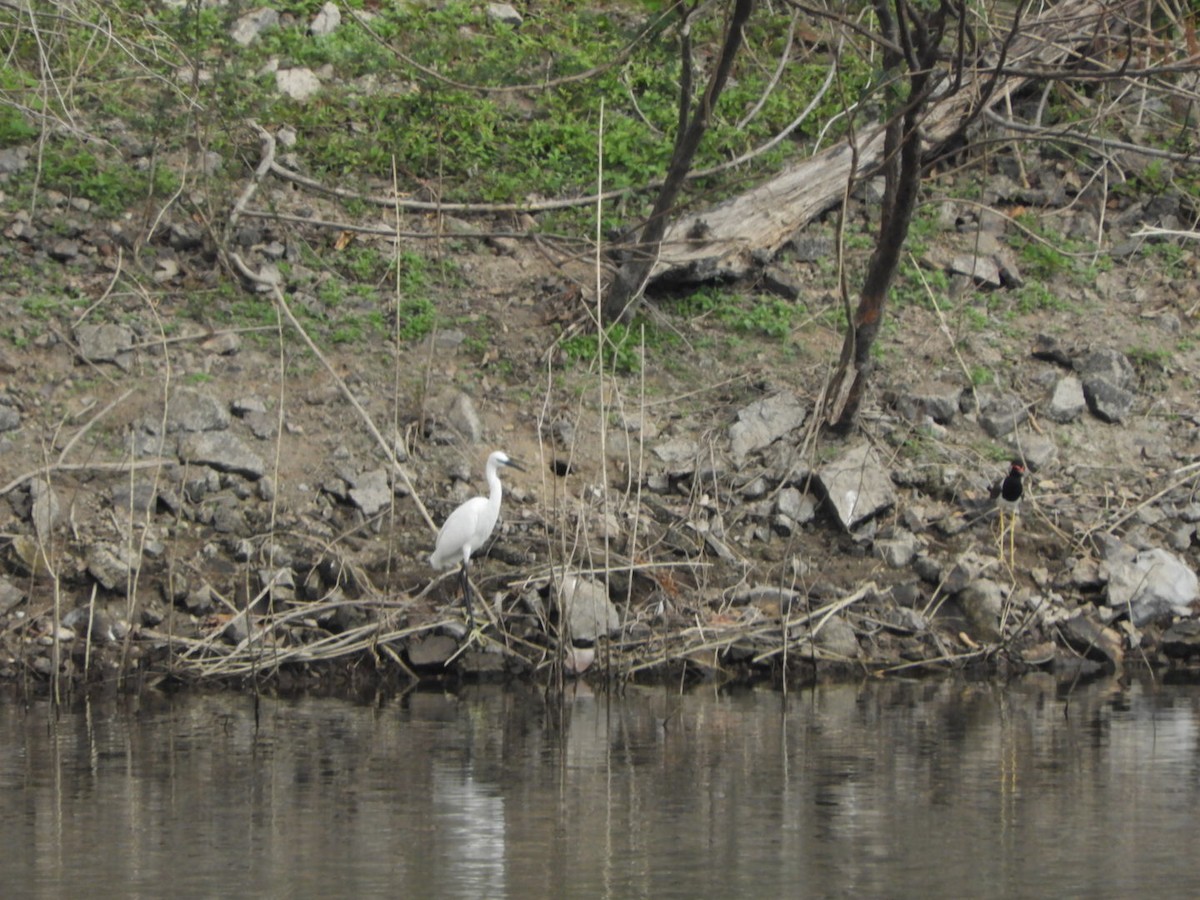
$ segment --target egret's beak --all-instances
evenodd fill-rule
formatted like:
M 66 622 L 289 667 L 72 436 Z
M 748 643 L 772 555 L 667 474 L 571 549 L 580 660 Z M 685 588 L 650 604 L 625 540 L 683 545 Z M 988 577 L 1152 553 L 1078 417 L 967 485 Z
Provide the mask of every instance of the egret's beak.
M 528 471 L 523 463 L 516 459 L 510 458 L 503 463 L 505 466 L 514 468 L 519 471 L 524 472 Z

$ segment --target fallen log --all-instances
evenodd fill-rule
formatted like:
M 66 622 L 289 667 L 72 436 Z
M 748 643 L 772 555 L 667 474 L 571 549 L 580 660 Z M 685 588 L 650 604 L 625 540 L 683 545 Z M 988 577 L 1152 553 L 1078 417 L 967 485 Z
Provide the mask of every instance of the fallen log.
M 857 165 L 851 145 L 846 142 L 807 158 L 747 192 L 709 208 L 680 217 L 668 227 L 650 277 L 650 282 L 695 283 L 719 279 L 734 280 L 749 276 L 812 219 L 841 201 L 848 179 L 870 177 L 880 166 L 884 143 L 884 124 L 877 122 L 858 130 Z M 932 100 L 923 130 L 926 143 L 935 148 L 955 134 L 965 117 L 977 111 L 980 104 L 990 109 L 1038 77 L 1027 72 L 1049 69 L 1076 55 L 1076 48 L 1102 34 L 1110 21 L 1124 21 L 1123 12 L 1133 5 L 1129 1 L 1065 0 L 1027 22 L 1008 50 L 1004 71 L 1014 73 L 995 75 L 986 66 L 964 74 L 961 89 Z M 985 100 L 981 94 L 991 88 Z

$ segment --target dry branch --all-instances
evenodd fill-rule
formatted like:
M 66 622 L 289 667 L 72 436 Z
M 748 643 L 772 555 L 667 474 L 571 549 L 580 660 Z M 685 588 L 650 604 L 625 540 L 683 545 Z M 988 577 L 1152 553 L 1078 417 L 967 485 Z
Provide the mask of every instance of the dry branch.
M 800 228 L 842 199 L 848 178 L 868 175 L 880 167 L 884 145 L 884 124 L 876 123 L 857 130 L 862 137 L 857 149 L 857 172 L 854 151 L 848 144 L 838 145 L 803 161 L 748 192 L 704 210 L 684 216 L 669 226 L 650 279 L 688 282 L 745 277 L 756 268 L 755 260 L 776 253 Z M 1094 0 L 1065 0 L 1030 21 L 1008 50 L 1009 66 L 1034 65 L 1046 69 L 1074 56 L 1077 44 L 1094 39 L 1097 22 L 1117 14 L 1113 4 Z M 926 143 L 936 146 L 951 137 L 980 101 L 980 93 L 989 88 L 987 108 L 1005 100 L 1032 80 L 1032 75 L 999 75 L 991 84 L 992 74 L 985 70 L 967 74 L 961 90 L 930 102 L 923 128 Z M 1122 1 L 1121 8 L 1133 5 Z

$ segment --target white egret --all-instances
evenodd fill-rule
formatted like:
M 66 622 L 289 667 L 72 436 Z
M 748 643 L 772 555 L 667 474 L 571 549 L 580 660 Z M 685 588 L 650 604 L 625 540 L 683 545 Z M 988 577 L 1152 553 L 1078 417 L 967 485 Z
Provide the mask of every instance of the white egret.
M 468 567 L 471 556 L 483 546 L 491 535 L 498 520 L 502 497 L 502 487 L 498 472 L 501 466 L 511 467 L 521 471 L 526 471 L 522 465 L 502 451 L 490 453 L 486 466 L 486 478 L 489 488 L 488 497 L 479 496 L 469 499 L 453 510 L 440 529 L 429 564 L 436 569 L 446 569 L 461 559 L 462 566 L 460 577 L 465 606 L 471 631 L 475 630 L 471 598 Z

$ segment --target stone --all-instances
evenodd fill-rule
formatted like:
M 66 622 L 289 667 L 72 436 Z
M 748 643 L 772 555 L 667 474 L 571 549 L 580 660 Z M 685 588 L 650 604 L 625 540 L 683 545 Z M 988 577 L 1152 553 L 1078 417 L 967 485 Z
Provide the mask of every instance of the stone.
M 86 570 L 105 589 L 111 591 L 126 591 L 131 573 L 137 572 L 137 564 L 125 546 L 100 542 L 88 546 L 86 557 Z
M 313 71 L 305 67 L 297 67 L 288 69 L 280 69 L 275 73 L 277 90 L 282 94 L 296 101 L 303 101 L 307 100 L 319 92 L 322 86 L 321 81 Z
M 926 416 L 941 424 L 950 424 L 958 416 L 963 388 L 951 383 L 936 381 L 925 381 L 906 391 L 898 397 L 896 403 L 897 411 L 910 422 L 923 422 Z
M 1163 634 L 1159 644 L 1163 653 L 1170 658 L 1181 659 L 1186 659 L 1200 655 L 1200 620 L 1194 619 L 1186 619 L 1172 624 Z M 4 606 L 0 600 L 0 609 Z
M 969 276 L 979 283 L 992 287 L 1000 287 L 1002 283 L 999 267 L 994 259 L 984 255 L 962 254 L 954 256 L 950 263 L 949 268 L 951 272 L 958 273 Z
M 843 528 L 849 531 L 861 522 L 895 505 L 896 495 L 892 482 L 877 455 L 869 444 L 864 443 L 845 452 L 841 456 L 821 467 L 817 474 L 817 478 Z
M 310 24 L 309 31 L 314 37 L 324 37 L 333 33 L 341 25 L 341 15 L 338 5 L 332 2 L 325 2 Z
M 21 416 L 19 411 L 8 405 L 0 403 L 0 433 L 17 430 L 21 424 Z
M 1119 423 L 1128 417 L 1136 400 L 1136 395 L 1101 378 L 1095 378 L 1084 381 L 1083 390 L 1088 407 L 1095 416 L 1105 422 L 1112 424 Z
M 807 409 L 795 394 L 785 391 L 755 402 L 738 411 L 736 421 L 730 426 L 729 433 L 732 454 L 736 465 L 742 465 L 749 453 L 765 448 L 779 438 L 803 424 L 807 416 Z
M 1024 402 L 1016 394 L 1002 394 L 991 398 L 985 405 L 979 417 L 979 421 L 985 432 L 993 438 L 1001 437 L 1012 432 L 1029 419 L 1029 412 Z
M 1094 379 L 1101 379 L 1118 388 L 1127 389 L 1134 384 L 1136 376 L 1135 369 L 1124 354 L 1112 349 L 1098 349 L 1090 352 L 1076 363 L 1076 368 L 1084 383 Z
M 231 37 L 238 45 L 247 46 L 259 37 L 263 32 L 279 23 L 279 14 L 276 10 L 263 7 L 247 13 L 238 18 L 231 30 Z
M 830 655 L 847 659 L 855 659 L 859 657 L 861 649 L 854 628 L 842 617 L 836 614 L 824 619 L 814 637 L 815 644 Z
M 918 545 L 915 536 L 908 532 L 904 532 L 895 537 L 876 540 L 875 549 L 890 568 L 898 569 L 908 566 L 916 556 Z
M 514 28 L 519 27 L 522 23 L 522 18 L 518 11 L 511 5 L 507 3 L 492 2 L 487 5 L 487 16 L 489 21 L 501 23 Z
M 59 239 L 50 244 L 47 251 L 50 258 L 60 262 L 69 262 L 75 259 L 80 254 L 80 245 L 78 241 L 70 239 Z
M 107 323 L 103 324 L 81 324 L 74 329 L 74 334 L 81 358 L 89 362 L 117 362 L 131 351 L 134 343 L 134 335 L 131 329 L 124 326 Z
M 61 520 L 61 505 L 56 493 L 48 482 L 40 478 L 35 478 L 30 481 L 29 489 L 31 500 L 31 517 L 35 533 L 43 546 L 49 541 L 52 530 Z
M 984 558 L 972 551 L 966 551 L 958 556 L 949 570 L 944 576 L 943 590 L 952 595 L 963 591 L 971 584 L 979 580 L 982 574 L 993 564 L 994 560 Z M 936 580 L 941 580 L 943 574 L 938 570 Z M 926 581 L 935 581 L 922 574 Z
M 1048 398 L 1042 406 L 1042 413 L 1044 417 L 1054 422 L 1062 424 L 1072 422 L 1080 416 L 1086 407 L 1082 382 L 1074 375 L 1064 375 L 1056 380 Z
M 598 582 L 572 574 L 565 574 L 559 586 L 559 595 L 568 634 L 575 641 L 596 641 L 601 635 L 614 633 L 620 629 L 620 619 L 618 611 L 609 598 L 605 587 Z
M 1022 436 L 1017 440 L 1008 440 L 1008 445 L 1014 458 L 1023 458 L 1028 469 L 1035 471 L 1043 471 L 1050 467 L 1057 462 L 1059 453 L 1057 445 L 1052 438 L 1045 434 L 1031 433 Z
M 112 643 L 118 639 L 117 630 L 124 631 L 110 614 L 103 608 L 82 605 L 71 610 L 62 619 L 62 626 L 72 630 L 79 638 L 89 639 L 94 643 Z
M 381 467 L 364 473 L 356 477 L 349 492 L 350 499 L 366 516 L 371 517 L 388 507 L 391 502 L 392 494 L 386 470 Z
M 0 574 L 0 616 L 6 615 L 23 602 L 26 594 L 19 588 L 6 576 Z
M 409 642 L 407 649 L 407 654 L 410 665 L 420 668 L 445 665 L 458 650 L 457 642 L 451 637 L 446 635 L 431 635 Z
M 1121 554 L 1106 562 L 1108 581 L 1106 596 L 1106 605 L 1128 611 L 1134 625 L 1140 627 L 1146 623 L 1173 616 L 1190 616 L 1194 614 L 1192 605 L 1200 595 L 1200 587 L 1196 574 L 1183 560 L 1161 547 L 1138 552 L 1131 561 Z
M 671 439 L 657 445 L 653 449 L 653 453 L 665 466 L 667 474 L 674 475 L 688 475 L 695 471 L 697 459 L 700 452 L 700 445 L 692 439 L 680 437 Z
M 1115 668 L 1119 668 L 1123 665 L 1124 649 L 1122 640 L 1119 633 L 1097 621 L 1087 611 L 1080 611 L 1059 625 L 1060 632 L 1070 645 L 1085 655 L 1101 655 Z
M 12 175 L 21 173 L 28 164 L 29 151 L 27 147 L 0 148 L 0 176 Z
M 980 578 L 973 581 L 957 594 L 957 599 L 969 626 L 971 634 L 976 640 L 989 643 L 997 641 L 1001 636 L 999 627 L 1004 603 L 1004 589 L 997 583 L 987 578 Z
M 477 444 L 482 440 L 483 432 L 483 426 L 482 421 L 471 398 L 466 393 L 456 392 L 445 405 L 444 416 L 448 424 L 464 438 L 472 444 Z
M 784 516 L 798 524 L 805 524 L 809 522 L 815 517 L 816 509 L 816 502 L 812 496 L 793 487 L 785 487 L 779 491 L 776 497 L 775 508 L 777 513 Z
M 228 428 L 231 420 L 230 414 L 218 400 L 207 392 L 194 388 L 179 388 L 173 392 L 168 401 L 165 419 L 167 433 L 220 431 Z
M 191 464 L 209 466 L 217 470 L 236 473 L 254 479 L 260 478 L 266 472 L 263 460 L 235 436 L 227 432 L 202 432 L 189 434 L 180 441 L 179 452 L 181 461 Z

